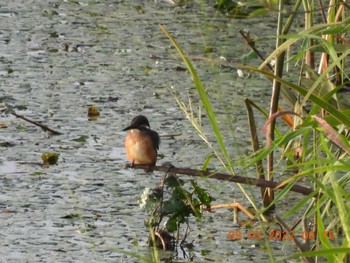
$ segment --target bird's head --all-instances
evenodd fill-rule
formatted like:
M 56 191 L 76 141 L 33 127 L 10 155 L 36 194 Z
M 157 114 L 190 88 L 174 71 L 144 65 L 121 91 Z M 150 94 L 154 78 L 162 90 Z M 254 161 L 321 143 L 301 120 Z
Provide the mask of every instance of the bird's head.
M 148 120 L 145 116 L 141 115 L 135 116 L 132 120 L 130 125 L 124 129 L 123 130 L 123 131 L 132 130 L 130 129 L 135 129 L 146 128 L 146 129 L 150 128 L 150 125 Z

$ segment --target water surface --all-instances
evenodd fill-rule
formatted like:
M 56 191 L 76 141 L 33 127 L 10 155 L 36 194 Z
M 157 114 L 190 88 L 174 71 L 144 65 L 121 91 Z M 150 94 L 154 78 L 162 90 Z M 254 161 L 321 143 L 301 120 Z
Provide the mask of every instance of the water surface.
M 174 139 L 163 138 L 159 152 L 163 158 L 159 163 L 170 161 L 176 166 L 200 168 L 210 150 L 200 139 L 177 105 L 170 91 L 175 91 L 185 98 L 197 99 L 190 77 L 169 41 L 159 28 L 159 24 L 164 24 L 190 56 L 211 97 L 230 154 L 236 159 L 245 154 L 250 145 L 243 99 L 249 97 L 262 104 L 269 102 L 269 82 L 263 79 L 237 77 L 235 64 L 244 62 L 241 56 L 250 51 L 237 32 L 242 29 L 249 30 L 251 34 L 260 38 L 260 48 L 266 51 L 273 48 L 273 42 L 264 38 L 269 34 L 274 35 L 275 18 L 270 16 L 268 22 L 260 23 L 266 17 L 240 21 L 224 17 L 205 1 L 189 1 L 181 6 L 169 4 L 165 1 L 16 1 L 7 1 L 0 5 L 0 104 L 2 108 L 9 103 L 16 112 L 62 133 L 57 136 L 49 136 L 39 128 L 5 113 L 1 113 L 0 146 L 1 155 L 0 166 L 1 185 L 0 190 L 0 257 L 7 262 L 129 262 L 138 261 L 122 252 L 128 251 L 149 257 L 147 242 L 148 233 L 143 224 L 145 213 L 138 208 L 137 200 L 145 186 L 152 187 L 160 181 L 162 174 L 145 174 L 141 171 L 132 171 L 124 168 L 125 158 L 122 129 L 128 125 L 131 118 L 141 112 L 149 118 L 152 128 L 163 134 L 181 134 Z M 222 211 L 215 214 L 208 214 L 202 223 L 194 224 L 190 239 L 195 241 L 193 252 L 197 261 L 268 261 L 263 242 L 242 241 L 232 242 L 227 239 L 227 232 L 233 228 L 231 212 Z M 222 203 L 238 200 L 247 205 L 235 185 L 205 179 L 202 184 L 211 189 Z M 55 152 L 60 154 L 58 165 L 39 166 L 43 152 Z M 94 120 L 87 118 L 88 106 L 96 106 L 102 114 Z M 210 139 L 214 141 L 208 121 L 204 115 L 203 128 Z M 212 168 L 216 169 L 218 162 L 213 161 Z M 264 119 L 258 118 L 261 126 Z M 282 249 L 276 243 L 276 250 Z

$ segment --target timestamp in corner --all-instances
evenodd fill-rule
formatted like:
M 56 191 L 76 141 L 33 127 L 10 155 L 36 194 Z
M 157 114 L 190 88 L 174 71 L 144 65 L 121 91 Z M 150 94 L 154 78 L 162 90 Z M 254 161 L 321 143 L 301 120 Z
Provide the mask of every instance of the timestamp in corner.
M 238 229 L 236 230 L 232 230 L 228 231 L 227 236 L 229 240 L 262 240 L 281 241 L 294 240 L 296 234 L 294 231 L 290 231 L 284 230 L 286 231 L 273 230 L 269 231 L 264 235 L 260 229 L 250 230 L 246 232 L 242 232 L 242 231 Z M 301 231 L 301 239 L 305 241 L 308 240 L 315 240 L 318 234 L 314 231 Z M 336 238 L 335 234 L 333 230 L 323 231 L 323 237 L 329 240 L 333 240 Z

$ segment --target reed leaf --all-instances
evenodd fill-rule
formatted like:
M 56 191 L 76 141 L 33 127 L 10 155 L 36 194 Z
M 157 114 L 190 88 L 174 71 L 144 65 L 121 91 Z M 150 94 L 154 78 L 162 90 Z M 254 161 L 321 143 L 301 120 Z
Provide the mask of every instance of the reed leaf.
M 252 71 L 264 75 L 269 78 L 280 82 L 285 86 L 283 87 L 288 87 L 294 90 L 303 96 L 309 96 L 309 100 L 322 108 L 328 112 L 342 124 L 343 124 L 350 128 L 350 118 L 342 112 L 340 111 L 322 98 L 319 97 L 309 93 L 308 90 L 305 89 L 293 83 L 280 78 L 269 72 L 252 67 L 243 65 L 240 65 L 240 68 Z
M 190 73 L 196 88 L 207 114 L 219 146 L 222 153 L 227 163 L 230 163 L 230 158 L 225 146 L 220 130 L 216 121 L 215 115 L 208 96 L 202 83 L 198 75 L 191 62 L 185 53 L 176 41 L 164 26 L 160 25 L 161 30 L 165 33 L 177 50 Z

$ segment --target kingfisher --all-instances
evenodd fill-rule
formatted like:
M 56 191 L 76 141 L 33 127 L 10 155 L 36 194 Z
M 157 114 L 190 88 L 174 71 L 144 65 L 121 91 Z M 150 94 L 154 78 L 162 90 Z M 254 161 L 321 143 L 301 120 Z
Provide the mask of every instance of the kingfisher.
M 157 158 L 157 150 L 159 149 L 160 139 L 158 133 L 150 129 L 150 125 L 148 119 L 142 115 L 138 115 L 132 119 L 130 126 L 126 127 L 123 131 L 129 131 L 125 139 L 125 143 L 126 153 L 128 159 L 131 163 L 131 168 L 136 164 L 141 164 L 153 166 L 156 164 Z

